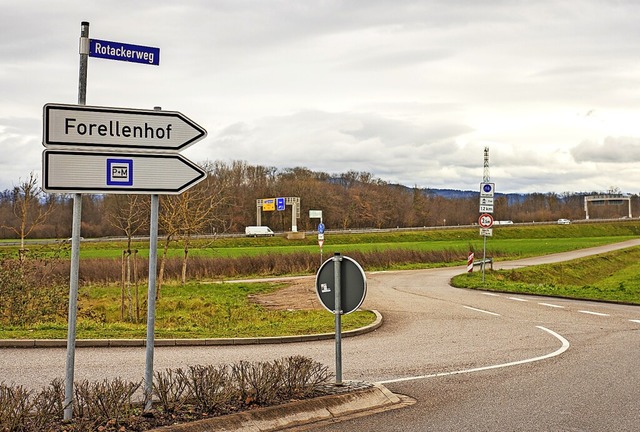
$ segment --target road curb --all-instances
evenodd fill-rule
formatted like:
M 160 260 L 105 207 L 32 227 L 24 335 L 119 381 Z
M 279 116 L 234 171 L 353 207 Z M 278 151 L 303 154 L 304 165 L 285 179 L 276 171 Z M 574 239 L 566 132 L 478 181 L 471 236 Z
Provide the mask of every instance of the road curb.
M 154 347 L 175 346 L 207 346 L 230 345 L 273 344 L 313 341 L 335 338 L 335 333 L 323 333 L 319 334 L 255 338 L 222 338 L 200 339 L 155 339 Z M 0 339 L 0 348 L 66 348 L 67 344 L 66 339 Z M 77 339 L 76 348 L 99 347 L 143 347 L 147 345 L 145 339 Z M 377 310 L 371 310 L 376 316 L 376 320 L 370 325 L 356 329 L 342 332 L 342 337 L 350 337 L 357 336 L 371 332 L 377 329 L 382 325 L 383 317 Z
M 334 395 L 330 395 L 264 408 L 182 424 L 167 426 L 150 430 L 149 432 L 202 432 L 225 431 L 270 432 L 317 423 L 328 422 L 333 422 L 340 418 L 404 407 L 414 400 L 396 395 L 380 384 L 372 384 L 368 387 L 360 390 Z

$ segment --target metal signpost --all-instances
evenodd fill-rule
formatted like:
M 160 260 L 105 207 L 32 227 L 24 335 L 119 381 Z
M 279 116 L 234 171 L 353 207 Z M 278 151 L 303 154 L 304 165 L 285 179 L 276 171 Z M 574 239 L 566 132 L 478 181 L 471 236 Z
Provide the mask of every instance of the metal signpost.
M 480 227 L 480 233 L 483 237 L 483 250 L 482 273 L 482 281 L 484 284 L 485 278 L 486 252 L 487 237 L 492 235 L 492 228 L 494 221 L 492 214 L 494 210 L 494 197 L 495 183 L 488 183 L 488 178 L 485 178 L 483 183 L 480 184 L 480 212 L 482 213 L 479 218 L 478 223 Z
M 168 111 L 102 107 L 86 107 L 88 56 L 155 65 L 159 64 L 159 49 L 115 42 L 89 39 L 89 22 L 81 22 L 78 105 L 46 104 L 43 109 L 43 145 L 47 148 L 43 153 L 43 191 L 48 192 L 66 192 L 74 194 L 68 324 L 65 382 L 64 420 L 71 420 L 73 415 L 73 388 L 75 353 L 82 193 L 106 193 L 151 194 L 151 204 L 147 338 L 147 359 L 145 371 L 145 409 L 151 409 L 154 337 L 159 194 L 179 194 L 205 178 L 206 174 L 201 168 L 177 153 L 205 137 L 207 131 L 180 113 Z
M 74 193 L 73 197 L 72 236 L 70 275 L 67 346 L 65 374 L 65 394 L 63 419 L 67 421 L 71 420 L 73 415 L 73 396 L 74 392 L 73 385 L 74 380 L 75 350 L 77 311 L 77 302 L 79 286 L 79 267 L 82 197 L 81 193 Z M 79 72 L 78 105 L 86 105 L 86 98 L 88 59 L 89 22 L 81 22 L 81 28 L 79 62 Z
M 322 265 L 323 259 L 323 250 L 324 238 L 325 226 L 322 221 L 323 219 L 322 210 L 309 210 L 309 219 L 321 219 L 317 227 L 318 234 L 317 238 L 320 251 L 320 262 Z
M 324 262 L 318 271 L 316 277 L 316 291 L 320 301 L 326 309 L 335 314 L 336 381 L 336 385 L 342 385 L 342 362 L 341 339 L 341 316 L 352 312 L 358 309 L 364 301 L 366 294 L 366 276 L 361 266 L 354 260 L 337 252 L 333 257 Z

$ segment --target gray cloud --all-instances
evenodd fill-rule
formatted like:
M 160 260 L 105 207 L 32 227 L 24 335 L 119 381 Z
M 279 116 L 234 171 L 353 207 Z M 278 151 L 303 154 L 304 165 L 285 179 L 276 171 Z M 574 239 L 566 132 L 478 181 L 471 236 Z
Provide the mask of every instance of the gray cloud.
M 279 167 L 301 166 L 332 173 L 356 169 L 393 182 L 430 187 L 476 188 L 482 174 L 482 148 L 490 145 L 492 174 L 502 191 L 558 191 L 596 189 L 617 185 L 623 190 L 635 191 L 640 130 L 638 123 L 636 62 L 640 31 L 636 18 L 640 13 L 640 2 L 608 0 L 514 2 L 507 0 L 332 0 L 314 3 L 288 0 L 191 0 L 187 2 L 143 0 L 125 4 L 116 0 L 96 2 L 23 0 L 3 3 L 0 37 L 0 143 L 20 156 L 1 161 L 0 190 L 41 166 L 42 105 L 49 102 L 75 103 L 77 99 L 79 22 L 91 21 L 91 37 L 161 47 L 161 66 L 150 67 L 98 59 L 90 59 L 88 104 L 148 109 L 156 105 L 185 113 L 210 131 L 207 139 L 184 152 L 192 160 L 236 160 Z M 577 116 L 595 109 L 598 116 Z
M 640 161 L 640 137 L 606 137 L 602 142 L 584 141 L 577 146 L 571 149 L 571 154 L 577 162 L 595 162 L 618 163 L 636 162 Z

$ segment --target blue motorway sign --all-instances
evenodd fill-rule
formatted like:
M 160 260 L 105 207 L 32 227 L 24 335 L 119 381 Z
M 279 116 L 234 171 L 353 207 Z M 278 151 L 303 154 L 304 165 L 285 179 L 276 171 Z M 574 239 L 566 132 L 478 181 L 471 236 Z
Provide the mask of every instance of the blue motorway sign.
M 130 44 L 96 39 L 90 39 L 89 57 L 93 57 L 153 65 L 159 65 L 160 55 L 160 49 L 158 48 Z
M 284 211 L 286 207 L 285 200 L 285 198 L 276 198 L 276 207 L 277 211 Z

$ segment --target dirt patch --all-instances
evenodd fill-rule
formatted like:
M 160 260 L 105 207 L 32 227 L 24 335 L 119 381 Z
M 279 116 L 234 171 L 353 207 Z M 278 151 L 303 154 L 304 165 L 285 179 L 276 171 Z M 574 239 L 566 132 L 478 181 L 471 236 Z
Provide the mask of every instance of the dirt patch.
M 251 301 L 266 308 L 276 310 L 305 310 L 322 309 L 323 307 L 319 301 L 316 292 L 314 280 L 308 279 L 302 280 L 295 280 L 291 282 L 286 286 L 272 293 L 253 295 L 249 297 Z

